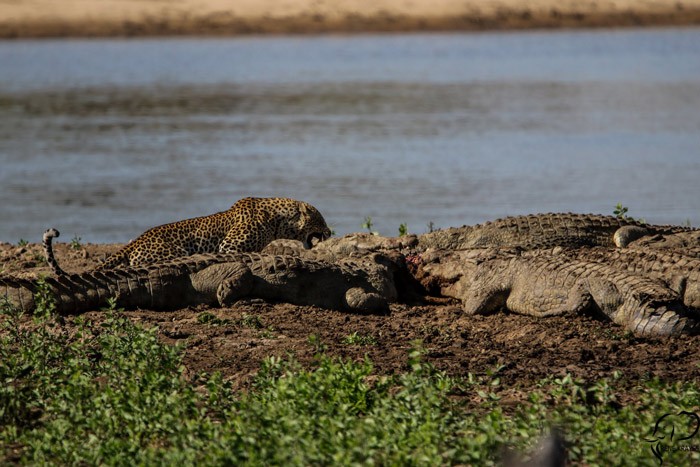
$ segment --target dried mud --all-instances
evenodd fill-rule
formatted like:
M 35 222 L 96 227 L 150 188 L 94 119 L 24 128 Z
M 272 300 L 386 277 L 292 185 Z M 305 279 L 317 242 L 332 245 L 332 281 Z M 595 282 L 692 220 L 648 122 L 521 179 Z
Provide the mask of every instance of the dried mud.
M 360 360 L 367 356 L 374 362 L 376 375 L 399 374 L 407 369 L 408 353 L 417 340 L 421 340 L 428 361 L 453 376 L 482 376 L 498 368 L 504 404 L 518 404 L 543 378 L 568 374 L 589 381 L 611 376 L 616 370 L 623 375 L 622 384 L 634 385 L 638 381 L 655 377 L 671 381 L 697 381 L 700 376 L 700 336 L 664 338 L 634 337 L 615 324 L 584 316 L 538 318 L 501 313 L 485 316 L 464 316 L 457 303 L 446 301 L 438 303 L 393 304 L 389 316 L 363 316 L 287 304 L 272 304 L 253 299 L 229 308 L 188 308 L 171 312 L 141 310 L 124 312 L 130 319 L 146 327 L 157 326 L 159 335 L 167 344 L 181 344 L 184 349 L 184 366 L 189 375 L 218 371 L 237 388 L 247 389 L 265 357 L 273 356 L 293 356 L 304 365 L 312 365 L 319 349 L 331 356 Z M 0 243 L 0 273 L 29 277 L 50 272 L 41 260 L 41 246 L 34 244 L 21 246 Z M 119 245 L 84 245 L 75 250 L 65 243 L 57 243 L 56 254 L 66 271 L 77 272 L 96 264 L 99 258 L 117 249 Z M 359 337 L 368 337 L 372 342 L 349 344 L 347 337 L 354 334 Z M 105 313 L 97 311 L 86 314 L 93 321 L 100 321 Z M 200 313 L 211 313 L 215 319 L 201 320 Z M 76 318 L 70 315 L 66 320 L 69 326 Z

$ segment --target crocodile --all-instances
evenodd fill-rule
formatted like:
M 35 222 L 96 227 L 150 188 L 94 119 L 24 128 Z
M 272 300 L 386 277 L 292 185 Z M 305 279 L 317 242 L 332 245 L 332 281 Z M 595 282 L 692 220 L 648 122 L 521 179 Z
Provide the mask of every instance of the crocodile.
M 680 300 L 677 293 L 657 280 L 618 269 L 606 264 L 554 255 L 549 251 L 533 252 L 525 257 L 516 251 L 485 250 L 438 251 L 421 256 L 422 262 L 416 269 L 416 276 L 428 291 L 461 300 L 463 309 L 467 314 L 488 314 L 504 308 L 513 312 L 538 317 L 580 313 L 595 309 L 610 320 L 639 335 L 663 335 L 694 334 L 700 332 L 700 324 Z
M 686 306 L 700 314 L 700 258 L 691 255 L 687 255 L 684 249 L 674 250 L 629 248 L 619 249 L 597 247 L 595 248 L 569 249 L 554 249 L 552 254 L 559 254 L 573 259 L 605 264 L 616 269 L 656 279 L 662 281 L 670 288 L 678 293 Z M 527 258 L 528 253 L 522 255 Z
M 141 267 L 121 266 L 103 271 L 93 271 L 34 280 L 11 277 L 0 277 L 0 298 L 4 296 L 11 304 L 24 311 L 31 312 L 36 308 L 35 295 L 42 290 L 41 282 L 56 304 L 56 311 L 60 313 L 77 313 L 97 309 L 108 305 L 110 298 L 116 297 L 118 306 L 125 309 L 146 308 L 156 310 L 172 310 L 194 305 L 229 306 L 242 298 L 259 298 L 269 301 L 315 306 L 342 311 L 362 313 L 388 313 L 388 303 L 396 298 L 397 293 L 392 279 L 378 257 L 366 257 L 356 261 L 348 260 L 332 264 L 295 257 L 251 253 L 229 254 L 218 253 L 188 256 Z
M 594 246 L 611 246 L 624 247 L 643 236 L 693 231 L 691 228 L 678 226 L 665 226 L 644 224 L 628 218 L 590 214 L 560 213 L 548 213 L 508 217 L 472 226 L 450 228 L 420 235 L 418 239 L 419 249 L 424 250 L 429 248 L 451 250 L 496 247 L 518 247 L 526 250 L 551 248 L 556 246 L 571 247 Z
M 354 233 L 338 238 L 331 238 L 316 245 L 313 250 L 303 250 L 297 243 L 286 240 L 275 240 L 262 251 L 280 254 L 290 254 L 333 261 L 339 258 L 362 255 L 371 252 L 391 250 L 405 252 L 411 251 L 422 252 L 429 249 L 442 250 L 456 250 L 497 247 L 526 250 L 549 249 L 559 246 L 573 248 L 602 246 L 624 248 L 683 249 L 685 254 L 700 257 L 695 251 L 700 252 L 700 230 L 684 226 L 647 224 L 628 218 L 591 214 L 559 213 L 548 213 L 508 217 L 472 226 L 453 227 L 419 235 L 407 235 L 399 237 L 386 237 L 364 233 Z

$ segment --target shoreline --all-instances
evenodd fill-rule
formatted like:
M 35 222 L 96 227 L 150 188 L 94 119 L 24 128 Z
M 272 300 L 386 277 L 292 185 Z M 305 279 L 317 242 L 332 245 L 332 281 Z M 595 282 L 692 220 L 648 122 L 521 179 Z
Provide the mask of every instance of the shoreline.
M 59 4 L 50 0 L 21 0 L 11 3 L 0 3 L 0 39 L 81 37 L 233 36 L 258 34 L 328 34 L 473 31 L 538 29 L 682 26 L 700 25 L 700 0 L 681 0 L 673 3 L 661 0 L 602 0 L 598 1 L 542 0 L 519 1 L 515 0 L 479 1 L 435 0 L 428 5 L 402 0 L 376 0 L 370 6 L 359 0 L 314 1 L 310 0 L 270 0 L 258 2 L 242 0 L 232 8 L 230 3 L 223 0 L 168 0 L 135 2 L 130 0 L 68 0 Z

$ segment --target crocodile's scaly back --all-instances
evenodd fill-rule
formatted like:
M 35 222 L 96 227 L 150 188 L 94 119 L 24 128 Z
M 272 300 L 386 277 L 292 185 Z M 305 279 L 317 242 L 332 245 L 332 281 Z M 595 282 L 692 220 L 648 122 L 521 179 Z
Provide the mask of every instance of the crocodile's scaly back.
M 543 249 L 558 246 L 570 247 L 593 246 L 617 246 L 622 246 L 644 235 L 656 233 L 671 233 L 690 230 L 679 226 L 659 226 L 643 224 L 632 220 L 609 216 L 590 214 L 558 213 L 547 213 L 504 218 L 478 225 L 444 229 L 419 236 L 419 247 L 423 250 L 429 248 L 454 250 L 474 248 L 499 247 L 517 247 L 525 249 Z M 620 227 L 627 227 L 619 235 L 615 235 Z
M 627 249 L 591 248 L 590 249 L 568 250 L 562 250 L 558 253 L 563 256 L 562 261 L 566 261 L 566 257 L 578 260 L 605 264 L 616 269 L 661 280 L 682 297 L 683 302 L 696 316 L 700 317 L 700 258 L 686 255 L 684 251 Z

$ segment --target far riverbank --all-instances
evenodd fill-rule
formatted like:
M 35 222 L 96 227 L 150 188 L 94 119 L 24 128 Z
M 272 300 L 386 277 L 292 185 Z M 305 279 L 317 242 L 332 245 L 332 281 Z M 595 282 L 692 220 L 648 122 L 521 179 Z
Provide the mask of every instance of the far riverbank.
M 546 28 L 582 28 L 699 25 L 700 21 L 700 0 L 582 0 L 434 0 L 430 2 L 418 2 L 407 0 L 376 0 L 369 2 L 358 0 L 240 0 L 234 3 L 223 0 L 151 0 L 134 2 L 130 0 L 67 0 L 59 2 L 48 0 L 19 0 L 14 2 L 3 2 L 0 6 L 0 38 L 100 37 L 177 36 L 189 35 L 208 36 L 225 36 L 259 34 L 304 34 L 382 32 L 504 30 Z

